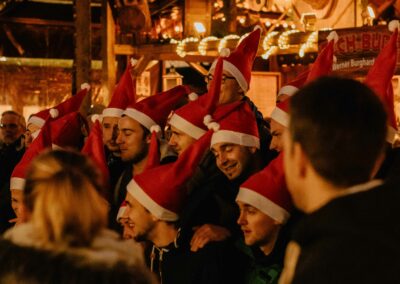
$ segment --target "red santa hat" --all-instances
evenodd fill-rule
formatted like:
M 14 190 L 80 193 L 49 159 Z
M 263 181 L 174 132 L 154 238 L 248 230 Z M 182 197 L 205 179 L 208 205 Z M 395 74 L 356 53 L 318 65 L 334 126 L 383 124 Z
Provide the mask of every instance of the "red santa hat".
M 261 27 L 257 26 L 248 36 L 243 39 L 232 53 L 230 53 L 229 49 L 223 49 L 220 55 L 225 56 L 223 64 L 223 70 L 228 71 L 237 81 L 239 85 L 245 93 L 247 92 L 250 86 L 251 72 L 256 55 L 258 50 L 261 33 Z M 210 72 L 215 69 L 215 61 L 210 68 Z
M 399 21 L 395 20 L 389 23 L 389 28 L 393 33 L 389 41 L 381 51 L 375 60 L 374 64 L 369 71 L 364 82 L 374 91 L 385 105 L 388 116 L 388 133 L 386 138 L 389 143 L 393 143 L 397 129 L 396 117 L 394 110 L 394 100 L 392 82 L 391 81 L 396 69 L 397 57 L 397 41 L 398 37 Z
M 212 79 L 208 93 L 178 109 L 174 112 L 169 121 L 169 124 L 182 131 L 195 139 L 198 139 L 207 132 L 207 124 L 211 123 L 212 117 L 209 116 L 215 112 L 219 99 L 222 76 L 222 69 L 223 65 L 222 58 L 218 58 L 213 80 Z
M 293 205 L 291 197 L 287 189 L 284 172 L 283 163 L 283 153 L 282 153 L 261 171 L 253 175 L 241 185 L 237 196 L 236 200 L 250 205 L 256 208 L 276 221 L 282 224 L 286 223 L 290 215 L 291 210 L 293 209 Z
M 173 163 L 163 165 L 149 169 L 134 177 L 127 186 L 127 191 L 140 203 L 156 217 L 165 221 L 175 221 L 179 219 L 179 214 L 181 210 L 187 194 L 185 189 L 186 183 L 193 174 L 200 160 L 203 156 L 210 142 L 211 135 L 211 131 L 209 131 L 187 149 L 179 156 L 178 160 Z
M 290 119 L 289 112 L 290 97 L 285 100 L 280 102 L 279 102 L 273 110 L 271 114 L 271 119 L 275 120 L 277 122 L 286 127 L 288 127 L 289 123 L 289 117 Z
M 329 75 L 332 71 L 333 62 L 335 61 L 334 52 L 334 46 L 338 39 L 338 34 L 333 30 L 327 37 L 328 42 L 324 49 L 321 51 L 313 64 L 308 75 L 306 82 L 308 83 L 322 76 Z
M 131 67 L 129 64 L 119 81 L 113 93 L 113 95 L 109 104 L 108 107 L 103 110 L 102 117 L 121 117 L 123 112 L 129 105 L 133 105 L 136 101 L 136 86 L 135 88 L 136 82 L 132 79 L 131 72 Z
M 102 176 L 103 184 L 104 188 L 108 188 L 109 184 L 109 174 L 102 137 L 102 128 L 99 120 L 96 120 L 84 145 L 81 151 L 84 154 L 88 155 L 93 162 L 100 171 Z
M 48 119 L 43 126 L 40 131 L 38 136 L 30 145 L 27 149 L 19 163 L 15 167 L 11 175 L 10 182 L 10 189 L 23 190 L 25 186 L 25 179 L 28 167 L 32 161 L 35 157 L 46 149 L 51 147 L 51 140 L 50 119 Z
M 84 98 L 87 94 L 91 86 L 87 83 L 81 84 L 81 90 L 75 95 L 56 106 L 48 109 L 43 110 L 37 113 L 30 116 L 28 120 L 28 124 L 33 124 L 42 127 L 47 119 L 50 117 L 53 118 L 60 118 L 65 115 L 71 112 L 78 111 L 81 105 Z
M 282 87 L 280 89 L 278 93 L 278 97 L 281 95 L 286 95 L 291 96 L 295 94 L 304 84 L 305 83 L 309 73 L 309 70 L 306 70 L 298 75 L 295 79 L 291 81 Z
M 71 147 L 77 149 L 79 149 L 83 140 L 82 126 L 83 126 L 84 119 L 80 113 L 76 111 L 69 114 L 52 122 L 51 123 L 52 143 L 53 149 Z
M 236 109 L 228 114 L 216 124 L 219 124 L 214 129 L 215 132 L 213 133 L 211 141 L 211 146 L 217 143 L 231 143 L 244 146 L 260 148 L 260 142 L 256 118 L 248 103 L 242 102 Z
M 178 104 L 184 96 L 190 93 L 190 89 L 186 86 L 177 86 L 169 90 L 149 97 L 141 101 L 140 101 L 129 107 L 123 112 L 123 115 L 126 115 L 134 119 L 149 130 L 150 130 L 153 125 L 158 125 L 162 128 L 164 128 L 168 116 L 173 109 L 177 107 Z
M 150 128 L 151 133 L 151 139 L 148 153 L 146 165 L 144 171 L 148 169 L 150 169 L 160 165 L 160 155 L 159 142 L 159 138 L 161 135 L 161 128 L 157 125 L 155 125 Z

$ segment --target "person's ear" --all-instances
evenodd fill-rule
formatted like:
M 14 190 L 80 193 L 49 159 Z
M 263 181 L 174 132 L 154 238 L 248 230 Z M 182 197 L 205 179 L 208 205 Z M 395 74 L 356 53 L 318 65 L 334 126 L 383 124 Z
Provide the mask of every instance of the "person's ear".
M 250 150 L 251 154 L 255 154 L 257 150 L 257 148 L 255 147 L 249 147 L 249 152 Z

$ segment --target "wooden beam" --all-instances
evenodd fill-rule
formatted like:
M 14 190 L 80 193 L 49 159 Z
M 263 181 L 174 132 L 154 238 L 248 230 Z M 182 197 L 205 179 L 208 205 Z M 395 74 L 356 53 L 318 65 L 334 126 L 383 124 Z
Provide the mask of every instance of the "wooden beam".
M 107 105 L 111 99 L 116 82 L 116 75 L 115 52 L 115 23 L 112 14 L 112 10 L 108 0 L 102 0 L 102 8 L 101 12 L 102 14 L 101 18 L 102 30 L 101 51 L 103 63 L 102 70 L 102 78 L 103 100 L 104 104 Z
M 134 68 L 133 67 L 132 74 L 135 77 L 141 76 L 139 75 L 145 70 L 149 63 L 152 59 L 151 56 L 142 56 L 138 61 Z
M 192 62 L 188 62 L 188 63 L 193 69 L 199 73 L 204 76 L 208 74 L 208 70 L 204 68 L 204 67 L 197 63 Z
M 64 26 L 73 27 L 75 26 L 74 22 L 55 20 L 40 19 L 36 18 L 15 17 L 8 17 L 0 16 L 0 23 L 11 23 L 24 24 L 31 25 L 52 26 Z M 93 25 L 92 23 L 92 28 L 101 28 L 101 24 L 95 23 Z
M 76 71 L 75 90 L 80 90 L 81 83 L 90 82 L 91 48 L 91 17 L 90 0 L 74 0 L 75 15 L 75 43 L 76 41 L 75 50 L 75 65 Z M 90 108 L 91 102 L 91 96 L 87 95 L 82 103 L 80 111 L 85 116 Z

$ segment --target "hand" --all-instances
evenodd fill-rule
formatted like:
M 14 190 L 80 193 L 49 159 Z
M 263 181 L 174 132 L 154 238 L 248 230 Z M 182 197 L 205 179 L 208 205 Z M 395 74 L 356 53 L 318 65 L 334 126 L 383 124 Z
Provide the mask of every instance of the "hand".
M 195 232 L 190 243 L 191 247 L 191 251 L 195 252 L 199 249 L 203 248 L 208 242 L 213 241 L 221 241 L 226 240 L 229 236 L 230 238 L 231 234 L 229 230 L 223 227 L 215 225 L 210 224 L 206 224 L 199 227 L 192 228 L 196 231 Z

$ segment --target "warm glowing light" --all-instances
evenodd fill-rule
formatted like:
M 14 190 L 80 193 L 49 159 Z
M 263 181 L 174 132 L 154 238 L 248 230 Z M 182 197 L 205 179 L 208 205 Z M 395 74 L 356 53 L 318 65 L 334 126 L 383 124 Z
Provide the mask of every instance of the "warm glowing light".
M 304 57 L 306 50 L 310 49 L 317 40 L 317 37 L 318 33 L 319 32 L 315 31 L 311 33 L 307 39 L 306 43 L 302 44 L 299 50 L 299 55 L 302 59 Z
M 205 33 L 206 31 L 206 29 L 203 23 L 199 22 L 195 22 L 194 24 L 195 30 L 199 33 Z
M 299 30 L 288 30 L 290 31 L 286 31 L 281 34 L 278 40 L 278 45 L 280 49 L 289 49 L 290 47 L 289 43 L 288 45 L 289 37 L 292 33 L 293 34 L 300 32 Z
M 218 47 L 218 51 L 220 52 L 222 48 L 225 48 L 226 46 L 227 41 L 230 40 L 236 39 L 240 39 L 241 38 L 237 35 L 228 35 L 226 36 L 222 39 L 221 40 Z
M 369 5 L 368 4 L 367 9 L 368 13 L 371 18 L 375 19 L 376 16 L 373 8 Z
M 198 50 L 201 55 L 206 55 L 207 51 L 208 43 L 210 41 L 217 41 L 218 39 L 218 38 L 214 36 L 209 36 L 211 37 L 207 37 L 201 40 L 198 47 Z

